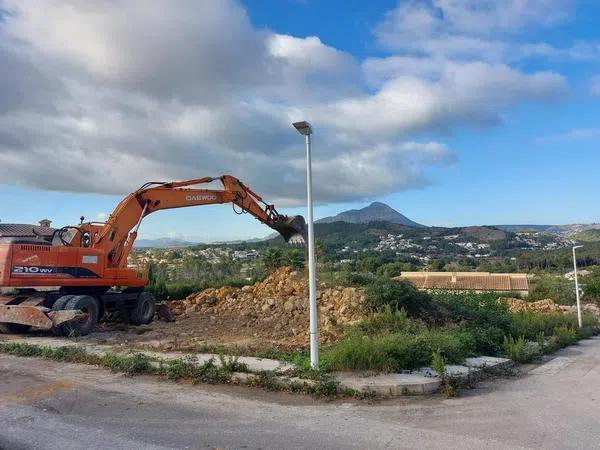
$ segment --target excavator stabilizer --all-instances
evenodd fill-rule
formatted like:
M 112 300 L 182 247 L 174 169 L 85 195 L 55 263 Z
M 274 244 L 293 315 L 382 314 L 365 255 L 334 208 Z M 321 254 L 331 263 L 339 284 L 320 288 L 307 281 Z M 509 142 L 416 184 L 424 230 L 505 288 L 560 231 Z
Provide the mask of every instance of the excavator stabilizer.
M 305 245 L 307 241 L 307 228 L 306 223 L 303 217 L 299 215 L 295 216 L 281 216 L 272 226 L 272 228 L 279 232 L 287 243 L 298 245 Z

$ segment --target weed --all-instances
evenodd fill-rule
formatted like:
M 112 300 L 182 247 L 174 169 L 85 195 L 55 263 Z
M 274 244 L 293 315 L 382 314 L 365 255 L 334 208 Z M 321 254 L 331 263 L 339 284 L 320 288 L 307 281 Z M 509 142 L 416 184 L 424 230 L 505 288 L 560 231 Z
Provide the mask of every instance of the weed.
M 506 336 L 504 339 L 504 349 L 508 358 L 520 363 L 526 363 L 531 362 L 540 356 L 540 352 L 537 345 L 533 346 L 528 343 L 522 335 L 516 339 L 511 336 Z
M 260 371 L 251 380 L 251 384 L 255 386 L 259 386 L 266 390 L 271 391 L 283 390 L 283 385 L 273 371 Z
M 337 395 L 338 391 L 339 384 L 335 381 L 327 378 L 323 378 L 316 381 L 312 387 L 312 393 L 318 396 L 325 397 L 333 397 Z
M 440 388 L 442 395 L 446 398 L 454 397 L 456 392 L 454 383 L 452 381 L 451 377 L 448 376 L 446 368 L 447 361 L 445 357 L 438 351 L 433 351 L 431 361 L 431 366 L 437 373 L 441 381 L 441 385 Z
M 104 354 L 104 365 L 111 369 L 114 372 L 123 372 L 128 375 L 132 376 L 138 374 L 149 373 L 153 371 L 151 364 L 151 359 L 147 356 L 138 352 L 132 356 L 127 356 L 110 353 Z
M 247 364 L 239 362 L 239 356 L 228 356 L 221 353 L 219 356 L 220 367 L 222 371 L 231 373 L 236 372 L 243 372 L 247 373 L 251 371 L 250 370 Z

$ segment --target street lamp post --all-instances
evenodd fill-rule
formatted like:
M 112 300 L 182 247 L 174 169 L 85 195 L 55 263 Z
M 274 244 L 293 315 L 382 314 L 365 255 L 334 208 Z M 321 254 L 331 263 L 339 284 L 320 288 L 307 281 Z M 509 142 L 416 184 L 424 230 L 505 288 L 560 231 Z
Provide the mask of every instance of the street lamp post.
M 319 357 L 318 332 L 318 322 L 316 296 L 316 262 L 314 244 L 313 206 L 312 197 L 312 181 L 311 158 L 311 141 L 312 127 L 307 121 L 293 123 L 293 126 L 305 137 L 306 147 L 306 172 L 307 194 L 307 212 L 308 234 L 308 255 L 309 277 L 309 297 L 310 331 L 310 353 L 311 367 L 318 371 Z
M 583 325 L 582 320 L 582 314 L 580 300 L 580 294 L 579 287 L 577 270 L 576 249 L 584 246 L 579 245 L 577 246 L 573 246 L 572 250 L 573 254 L 574 276 L 575 281 L 576 299 L 577 312 L 578 320 L 578 325 L 580 329 Z

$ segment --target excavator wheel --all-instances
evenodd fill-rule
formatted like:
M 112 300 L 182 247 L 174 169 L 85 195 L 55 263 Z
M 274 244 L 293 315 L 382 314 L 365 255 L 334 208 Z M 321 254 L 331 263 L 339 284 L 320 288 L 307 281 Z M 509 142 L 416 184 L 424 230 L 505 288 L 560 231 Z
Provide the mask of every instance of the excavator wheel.
M 87 295 L 76 295 L 67 301 L 62 309 L 67 310 L 80 310 L 88 315 L 85 319 L 71 321 L 60 326 L 61 331 L 64 336 L 83 336 L 88 334 L 94 330 L 98 319 L 99 309 L 98 302 L 94 297 Z
M 15 323 L 0 323 L 0 333 L 9 334 L 23 334 L 27 332 L 31 327 L 30 325 Z
M 66 303 L 74 297 L 76 296 L 74 295 L 63 295 L 56 300 L 52 306 L 52 310 L 57 311 L 65 309 Z M 54 327 L 52 331 L 55 335 L 60 336 L 64 334 L 61 326 L 57 326 L 59 327 Z
M 76 295 L 63 295 L 56 300 L 52 306 L 52 310 L 56 311 L 65 309 L 65 306 L 68 301 L 72 299 Z
M 141 292 L 136 300 L 135 306 L 129 311 L 129 322 L 135 325 L 149 324 L 153 319 L 156 309 L 156 301 L 154 296 L 148 292 Z

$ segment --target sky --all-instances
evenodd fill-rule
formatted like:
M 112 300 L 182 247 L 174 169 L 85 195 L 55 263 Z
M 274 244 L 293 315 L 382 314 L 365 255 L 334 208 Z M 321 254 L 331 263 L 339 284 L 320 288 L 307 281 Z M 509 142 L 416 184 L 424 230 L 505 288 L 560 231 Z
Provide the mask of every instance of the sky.
M 313 176 L 317 218 L 382 200 L 415 221 L 428 225 L 451 226 L 482 224 L 559 224 L 600 222 L 599 184 L 600 147 L 600 2 L 587 0 L 419 0 L 366 2 L 357 0 L 189 0 L 166 1 L 0 0 L 0 220 L 5 223 L 32 223 L 50 217 L 55 226 L 77 223 L 82 214 L 89 220 L 104 220 L 123 196 L 150 180 L 170 181 L 228 174 L 238 177 L 283 213 L 306 214 L 304 142 L 290 124 L 305 119 L 313 125 Z M 272 232 L 249 216 L 236 216 L 227 205 L 161 211 L 146 218 L 139 232 L 142 238 L 171 237 L 204 242 L 264 237 Z

